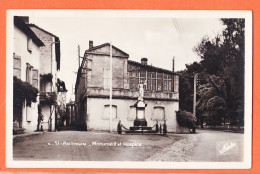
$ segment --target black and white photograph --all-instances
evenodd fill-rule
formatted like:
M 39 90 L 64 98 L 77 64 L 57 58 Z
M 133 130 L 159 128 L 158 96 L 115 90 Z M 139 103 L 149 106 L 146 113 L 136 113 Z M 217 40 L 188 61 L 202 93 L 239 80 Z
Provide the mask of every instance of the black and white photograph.
M 7 167 L 42 168 L 195 168 L 251 168 L 252 146 L 252 15 L 250 11 L 220 11 L 114 10 L 8 10 L 7 15 L 7 114 L 6 123 Z

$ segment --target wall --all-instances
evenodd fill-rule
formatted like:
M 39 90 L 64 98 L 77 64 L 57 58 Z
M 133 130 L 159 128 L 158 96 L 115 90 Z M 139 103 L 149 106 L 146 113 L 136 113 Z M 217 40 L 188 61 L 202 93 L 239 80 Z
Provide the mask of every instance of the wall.
M 56 64 L 57 64 L 55 56 L 55 38 L 49 34 L 35 27 L 30 27 L 34 32 L 41 40 L 45 45 L 45 46 L 40 48 L 40 70 L 41 74 L 46 74 L 51 73 L 53 74 L 53 78 L 52 80 L 53 84 L 56 84 L 56 79 L 57 75 L 56 68 Z M 46 83 L 45 86 L 45 91 L 48 92 L 52 92 L 50 91 L 55 89 L 51 89 L 51 83 Z M 52 56 L 52 60 L 51 58 Z
M 76 86 L 76 98 L 78 117 L 81 121 L 81 122 L 86 124 L 88 130 L 109 130 L 109 119 L 104 119 L 103 116 L 105 112 L 104 106 L 109 104 L 109 82 L 110 78 L 109 74 L 110 64 L 109 47 L 106 46 L 87 53 L 88 60 L 85 65 L 82 65 L 82 73 L 86 73 L 88 75 L 82 74 L 82 78 L 78 79 L 78 82 Z M 128 56 L 122 54 L 113 48 L 113 82 L 113 89 L 112 93 L 113 97 L 113 105 L 117 105 L 117 113 L 118 117 L 113 119 L 112 124 L 113 131 L 116 131 L 116 127 L 120 118 L 123 124 L 127 127 L 133 126 L 133 122 L 135 118 L 130 118 L 130 113 L 133 112 L 133 106 L 131 110 L 130 107 L 134 105 L 139 95 L 138 91 L 129 90 Z M 146 119 L 149 126 L 154 126 L 157 120 L 152 120 L 152 116 L 154 113 L 154 107 L 163 107 L 165 115 L 167 120 L 168 130 L 172 132 L 176 132 L 177 125 L 176 118 L 176 113 L 179 109 L 179 95 L 177 85 L 178 87 L 178 75 L 172 75 L 174 74 L 169 72 L 165 74 L 172 74 L 171 78 L 174 83 L 171 87 L 175 86 L 175 90 L 161 91 L 145 91 L 144 95 L 144 99 L 148 105 L 146 109 Z M 89 71 L 83 70 L 87 68 L 91 70 Z M 85 77 L 87 77 L 87 84 L 85 82 Z M 87 102 L 83 101 L 87 96 Z M 155 71 L 154 69 L 148 70 L 151 71 Z M 87 86 L 87 91 L 85 88 L 86 84 Z M 162 119 L 159 123 L 163 123 Z M 80 77 L 80 72 L 77 76 Z M 85 109 L 86 105 L 88 109 Z M 138 71 L 139 67 L 137 67 Z M 116 57 L 121 56 L 123 57 Z
M 34 27 L 30 27 L 33 31 L 40 39 L 45 45 L 45 46 L 40 48 L 41 53 L 41 57 L 40 59 L 41 63 L 40 68 L 41 74 L 46 74 L 51 72 L 51 50 L 50 43 L 52 42 L 53 38 L 51 35 L 47 34 L 41 30 L 38 30 L 40 29 Z
M 39 48 L 34 44 L 36 43 L 32 42 L 32 52 L 30 53 L 27 49 L 27 37 L 20 29 L 15 26 L 14 27 L 14 54 L 18 56 L 21 56 L 21 80 L 25 82 L 26 80 L 26 63 L 28 63 L 34 67 L 34 69 L 36 69 L 40 70 L 40 62 L 39 64 L 40 57 L 40 53 Z M 33 131 L 37 129 L 38 109 L 38 102 L 34 103 L 33 103 L 31 109 L 30 107 L 26 107 L 25 102 L 22 110 L 22 125 L 26 130 L 27 131 Z M 39 97 L 38 96 L 37 101 L 39 101 Z M 38 85 L 39 85 L 39 81 L 38 80 Z M 39 80 L 39 75 L 38 78 Z M 38 87 L 39 90 L 39 86 Z
M 52 83 L 50 82 L 46 82 L 42 81 L 41 86 L 43 91 L 50 92 L 57 92 L 56 86 L 55 85 L 57 80 L 57 76 L 56 65 L 57 64 L 55 56 L 55 42 L 54 44 L 55 38 L 51 35 L 35 27 L 30 27 L 34 32 L 42 41 L 45 45 L 45 46 L 40 48 L 40 72 L 41 74 L 45 74 L 52 73 L 53 77 L 52 79 Z M 54 111 L 52 112 L 54 106 L 51 106 L 51 111 L 50 109 L 50 105 L 44 105 L 46 104 L 42 105 L 43 109 L 44 121 L 43 120 L 44 124 L 43 123 L 44 130 L 48 130 L 48 123 L 47 123 L 50 116 L 51 114 L 52 122 L 52 131 L 54 130 L 55 120 L 55 113 Z
M 109 119 L 104 119 L 102 118 L 104 113 L 104 105 L 110 104 L 109 103 L 109 99 L 95 98 L 88 98 L 87 100 L 88 104 L 87 107 L 87 111 L 86 122 L 88 130 L 104 130 L 108 131 L 109 129 Z M 149 126 L 154 126 L 156 122 L 156 120 L 152 120 L 152 116 L 154 111 L 154 107 L 157 106 L 164 107 L 165 109 L 165 119 L 167 119 L 167 127 L 169 132 L 176 132 L 177 125 L 176 118 L 176 112 L 179 108 L 179 106 L 178 102 L 174 101 L 164 101 L 146 100 L 147 106 L 145 110 L 145 115 L 148 127 Z M 113 119 L 112 120 L 112 130 L 115 131 L 117 130 L 117 126 L 119 119 L 121 120 L 123 125 L 128 128 L 133 125 L 133 118 L 131 118 L 130 113 L 130 107 L 134 105 L 136 101 L 137 100 L 117 99 L 113 99 L 113 105 L 117 106 L 117 118 Z M 163 123 L 163 120 L 160 120 L 158 124 Z
M 90 55 L 87 57 L 93 60 L 88 62 L 90 65 L 87 67 L 93 70 L 88 72 L 88 86 L 91 87 L 96 87 L 103 88 L 104 86 L 109 87 L 110 71 L 110 57 L 108 56 L 100 56 Z M 112 62 L 112 80 L 113 88 L 119 88 L 123 89 L 128 87 L 124 85 L 124 79 L 126 79 L 127 72 L 126 71 L 126 61 L 127 59 L 117 57 L 113 57 Z M 106 85 L 104 84 L 107 83 Z

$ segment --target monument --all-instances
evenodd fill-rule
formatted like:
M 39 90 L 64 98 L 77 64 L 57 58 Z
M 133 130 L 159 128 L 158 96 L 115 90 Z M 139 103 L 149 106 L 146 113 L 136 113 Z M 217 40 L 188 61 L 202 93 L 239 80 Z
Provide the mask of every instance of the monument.
M 138 100 L 135 104 L 134 106 L 136 107 L 136 118 L 134 122 L 134 126 L 147 126 L 147 122 L 145 118 L 145 108 L 147 105 L 144 101 L 143 99 L 144 95 L 144 93 L 143 84 L 139 84 L 138 86 L 139 90 L 139 95 Z
M 156 131 L 152 130 L 152 127 L 148 127 L 147 124 L 147 122 L 145 118 L 145 108 L 147 105 L 144 101 L 144 93 L 143 84 L 139 84 L 138 86 L 139 90 L 139 94 L 137 102 L 133 105 L 136 107 L 136 119 L 134 121 L 134 126 L 130 127 L 130 130 L 127 130 L 126 133 L 156 133 Z

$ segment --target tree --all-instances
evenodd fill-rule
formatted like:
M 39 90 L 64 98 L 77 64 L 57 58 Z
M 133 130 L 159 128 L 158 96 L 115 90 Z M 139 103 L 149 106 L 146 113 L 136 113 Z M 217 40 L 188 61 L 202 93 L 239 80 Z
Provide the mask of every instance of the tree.
M 198 73 L 202 71 L 202 67 L 200 63 L 194 62 L 193 64 L 189 64 L 191 65 L 186 64 L 186 69 L 183 71 L 178 72 L 181 74 L 180 77 L 180 88 L 181 86 L 179 93 L 180 102 L 179 102 L 181 111 L 182 110 L 185 110 L 189 112 L 193 112 L 193 99 L 194 73 Z
M 238 124 L 243 124 L 244 110 L 244 60 L 245 50 L 244 31 L 245 23 L 244 19 L 221 19 L 222 23 L 226 26 L 221 35 L 217 35 L 214 39 L 209 39 L 208 37 L 204 37 L 202 41 L 194 50 L 202 59 L 200 63 L 202 67 L 203 76 L 208 80 L 204 85 L 200 86 L 198 93 L 199 93 L 200 98 L 198 102 L 198 109 L 204 116 L 208 116 L 216 119 L 215 123 L 218 124 L 223 121 L 225 123 L 227 119 L 231 122 Z

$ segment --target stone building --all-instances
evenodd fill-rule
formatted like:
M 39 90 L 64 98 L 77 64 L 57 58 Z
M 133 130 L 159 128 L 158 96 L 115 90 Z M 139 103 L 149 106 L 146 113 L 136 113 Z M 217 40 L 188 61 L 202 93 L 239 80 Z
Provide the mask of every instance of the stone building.
M 29 24 L 30 29 L 39 37 L 44 44 L 45 46 L 40 48 L 40 102 L 42 110 L 43 117 L 43 123 L 42 121 L 43 129 L 45 130 L 49 130 L 53 131 L 55 128 L 55 115 L 56 111 L 55 104 L 57 101 L 57 95 L 64 95 L 60 93 L 64 92 L 62 91 L 58 91 L 56 84 L 57 84 L 57 73 L 60 69 L 60 42 L 59 37 L 45 30 L 34 24 Z
M 20 86 L 27 86 L 27 89 L 32 86 L 39 90 L 40 56 L 40 49 L 44 44 L 27 25 L 29 19 L 25 18 L 16 16 L 14 18 L 14 39 L 13 62 L 13 76 L 20 80 Z M 18 123 L 19 128 L 23 128 L 28 131 L 32 131 L 36 130 L 37 126 L 38 111 L 39 97 L 37 97 L 37 102 L 32 102 L 31 106 L 27 106 L 26 99 L 20 102 L 16 102 L 21 96 L 14 96 L 13 110 L 13 119 L 14 123 Z M 21 90 L 14 87 L 14 91 L 17 90 Z
M 145 116 L 148 126 L 154 126 L 156 122 L 162 123 L 166 119 L 167 121 L 168 131 L 175 132 L 177 128 L 176 113 L 179 109 L 179 97 L 178 84 L 179 78 L 178 74 L 174 73 L 174 59 L 173 62 L 173 71 L 171 71 L 153 66 L 147 64 L 148 60 L 147 58 L 142 58 L 140 63 L 135 61 L 129 60 L 129 55 L 115 46 L 112 46 L 112 119 L 112 128 L 114 132 L 120 119 L 125 127 L 133 126 L 133 123 L 136 117 L 136 109 L 134 105 L 136 102 L 139 94 L 138 87 L 139 84 L 143 84 L 144 88 L 144 100 L 147 105 L 145 112 Z M 109 130 L 110 119 L 109 114 L 109 91 L 110 87 L 109 82 L 110 78 L 109 74 L 110 70 L 110 44 L 106 43 L 98 46 L 93 46 L 93 42 L 89 41 L 89 49 L 85 51 L 84 57 L 78 72 L 75 88 L 76 115 L 75 120 L 82 125 L 81 126 L 87 130 Z

